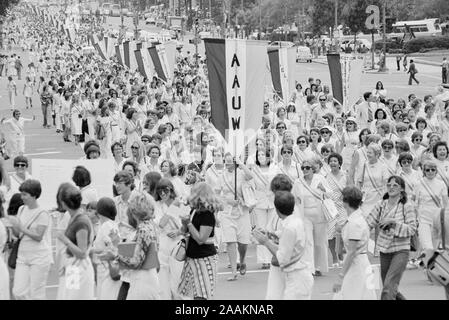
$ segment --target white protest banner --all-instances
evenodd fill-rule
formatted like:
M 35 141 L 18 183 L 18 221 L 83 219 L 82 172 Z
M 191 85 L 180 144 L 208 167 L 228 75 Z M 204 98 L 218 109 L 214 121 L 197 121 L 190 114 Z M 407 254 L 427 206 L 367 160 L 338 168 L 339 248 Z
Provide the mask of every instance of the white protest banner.
M 42 188 L 42 192 L 41 196 L 38 200 L 42 208 L 47 209 L 52 209 L 56 207 L 56 196 L 59 186 L 63 183 L 69 182 L 73 183 L 72 178 L 76 166 L 84 166 L 90 172 L 91 178 L 91 186 L 96 189 L 99 198 L 104 197 L 113 197 L 112 188 L 114 173 L 113 160 L 109 159 L 83 160 L 44 159 L 32 159 L 32 177 L 40 181 Z

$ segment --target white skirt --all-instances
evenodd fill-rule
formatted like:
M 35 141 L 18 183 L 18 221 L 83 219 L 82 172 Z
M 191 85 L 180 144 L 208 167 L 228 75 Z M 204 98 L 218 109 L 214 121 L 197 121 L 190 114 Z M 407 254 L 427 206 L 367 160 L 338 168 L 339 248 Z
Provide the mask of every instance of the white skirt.
M 160 288 L 158 276 L 156 268 L 153 268 L 149 270 L 133 270 L 130 276 L 130 286 L 127 297 L 127 300 L 160 300 Z
M 64 254 L 64 274 L 59 283 L 58 300 L 93 300 L 95 287 L 94 270 L 90 258 L 83 259 L 81 260 L 74 257 L 68 257 Z
M 0 300 L 10 300 L 10 295 L 9 280 L 10 282 L 8 268 L 3 258 L 4 257 L 0 255 Z
M 341 292 L 341 298 L 344 300 L 377 300 L 377 297 L 375 289 L 375 276 L 374 272 L 366 254 L 359 254 L 354 259 L 350 267 L 343 280 Z

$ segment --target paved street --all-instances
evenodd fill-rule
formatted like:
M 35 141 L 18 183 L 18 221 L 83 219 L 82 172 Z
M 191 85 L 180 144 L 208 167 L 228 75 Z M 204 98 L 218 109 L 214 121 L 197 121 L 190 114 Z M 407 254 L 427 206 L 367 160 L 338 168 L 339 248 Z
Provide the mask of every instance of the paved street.
M 35 95 L 32 109 L 28 110 L 24 109 L 24 99 L 22 95 L 24 81 L 16 80 L 18 87 L 17 105 L 21 110 L 24 117 L 31 118 L 34 114 L 38 118 L 35 122 L 27 124 L 26 131 L 26 153 L 30 158 L 53 159 L 76 159 L 83 156 L 81 148 L 76 146 L 72 143 L 64 143 L 60 134 L 56 134 L 55 129 L 43 129 L 39 98 Z M 436 87 L 440 82 L 440 71 L 438 67 L 418 65 L 419 73 L 417 77 L 422 83 L 418 86 L 407 86 L 408 76 L 403 72 L 395 72 L 395 62 L 392 58 L 388 60 L 389 74 L 381 74 L 363 73 L 362 78 L 362 92 L 372 90 L 378 80 L 382 81 L 392 97 L 397 98 L 402 97 L 406 98 L 409 93 L 414 93 L 421 98 L 426 94 L 435 94 Z M 260 266 L 255 263 L 255 250 L 252 245 L 248 254 L 248 272 L 246 276 L 240 278 L 235 282 L 226 282 L 230 270 L 226 268 L 227 264 L 227 258 L 225 254 L 220 254 L 219 277 L 215 299 L 263 299 L 265 294 L 268 271 L 260 269 Z M 401 284 L 401 291 L 408 299 L 444 299 L 443 289 L 429 284 L 421 270 L 406 271 Z M 309 76 L 320 79 L 325 83 L 330 84 L 330 79 L 327 65 L 318 63 L 307 64 L 302 62 L 296 66 L 296 78 L 298 82 L 305 84 Z M 332 299 L 332 285 L 336 281 L 339 270 L 333 269 L 330 273 L 315 279 L 313 299 Z M 0 82 L 0 117 L 11 117 L 6 90 L 6 77 L 1 77 Z M 53 269 L 49 280 L 48 297 L 54 299 L 56 294 L 57 277 Z M 24 61 L 28 62 L 28 55 L 18 52 Z M 11 161 L 7 161 L 8 169 L 12 170 Z M 190 50 L 194 46 L 188 45 Z M 373 259 L 374 264 L 379 263 Z

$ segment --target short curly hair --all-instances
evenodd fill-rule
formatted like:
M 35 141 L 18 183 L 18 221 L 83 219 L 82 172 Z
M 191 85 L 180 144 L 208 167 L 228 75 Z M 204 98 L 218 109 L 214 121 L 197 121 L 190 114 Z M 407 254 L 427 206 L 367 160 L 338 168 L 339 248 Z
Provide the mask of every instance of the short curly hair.
M 155 202 L 152 196 L 145 192 L 139 192 L 135 191 L 131 196 L 129 200 L 128 210 L 131 215 L 137 218 L 141 221 L 149 220 L 154 218 Z

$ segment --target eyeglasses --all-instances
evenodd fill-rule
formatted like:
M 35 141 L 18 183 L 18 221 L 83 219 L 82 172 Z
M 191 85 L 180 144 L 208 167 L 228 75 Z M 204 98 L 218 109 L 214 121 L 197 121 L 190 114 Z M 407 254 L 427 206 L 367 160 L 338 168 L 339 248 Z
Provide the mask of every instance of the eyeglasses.
M 298 140 L 298 144 L 304 144 L 308 143 L 304 140 L 300 140 L 299 142 Z
M 130 148 L 135 150 L 140 148 L 137 146 L 133 146 Z
M 313 168 L 310 166 L 302 166 L 301 169 L 303 171 L 310 170 Z
M 406 129 L 400 129 L 396 131 L 400 132 L 404 132 L 408 130 Z
M 391 150 L 394 148 L 391 146 L 385 146 L 384 145 L 383 150 Z
M 387 188 L 398 188 L 401 187 L 397 184 L 394 184 L 388 183 L 386 184 Z
M 427 168 L 429 169 L 425 169 L 426 174 L 428 172 L 436 172 L 436 169 L 434 168 Z
M 286 127 L 282 126 L 278 127 L 276 128 L 278 129 L 286 129 Z
M 328 131 L 324 130 L 326 131 L 321 131 L 321 134 L 330 134 L 330 131 Z
M 326 99 L 319 99 L 320 102 L 326 102 Z
M 424 139 L 417 138 L 415 139 L 413 140 L 419 142 L 420 142 Z
M 326 150 L 325 150 L 320 153 L 325 154 L 331 153 L 329 152 L 331 151 Z
M 283 151 L 282 154 L 292 154 L 292 151 L 286 150 L 287 151 Z
M 14 166 L 16 167 L 21 168 L 25 168 L 28 166 L 24 163 L 19 163 Z
M 413 161 L 409 160 L 402 160 L 401 163 L 401 164 L 405 165 L 403 164 L 409 164 Z
M 142 141 L 142 143 L 149 143 L 150 141 L 146 139 L 144 139 L 140 141 Z

